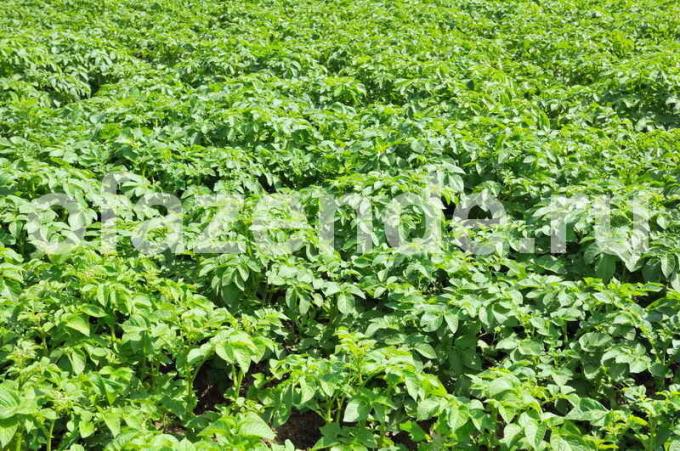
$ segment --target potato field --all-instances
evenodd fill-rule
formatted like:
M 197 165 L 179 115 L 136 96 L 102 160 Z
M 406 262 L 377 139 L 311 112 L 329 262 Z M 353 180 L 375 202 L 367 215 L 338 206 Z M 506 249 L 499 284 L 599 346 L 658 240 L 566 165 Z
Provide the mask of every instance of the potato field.
M 3 0 L 0 4 L 0 450 L 334 450 L 621 450 L 680 451 L 680 2 L 669 0 Z

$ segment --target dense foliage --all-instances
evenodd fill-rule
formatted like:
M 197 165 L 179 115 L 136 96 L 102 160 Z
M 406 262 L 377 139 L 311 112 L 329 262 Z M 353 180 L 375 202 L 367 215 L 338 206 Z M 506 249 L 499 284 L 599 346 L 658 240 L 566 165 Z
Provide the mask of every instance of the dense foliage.
M 680 154 L 680 3 L 670 0 L 528 0 L 376 1 L 6 0 L 0 3 L 0 448 L 23 449 L 403 449 L 680 449 Z M 418 195 L 431 189 L 433 170 L 441 176 L 438 193 L 446 220 L 442 252 L 403 253 L 386 242 L 383 218 L 391 200 L 403 192 Z M 141 252 L 131 242 L 140 223 L 168 213 L 137 201 L 152 192 L 170 193 L 181 199 L 184 242 L 157 254 Z M 240 253 L 198 253 L 204 231 L 224 206 L 198 200 L 205 194 L 239 195 L 243 202 L 219 233 L 236 244 Z M 507 215 L 501 223 L 464 232 L 452 213 L 472 192 L 501 201 Z M 317 229 L 319 192 L 349 200 L 336 216 L 334 252 L 322 252 Z M 304 245 L 294 253 L 272 252 L 255 239 L 260 224 L 292 219 L 309 226 L 270 233 L 270 242 L 296 236 Z M 601 219 L 590 207 L 550 201 L 556 195 L 612 198 L 610 240 L 595 239 Z M 58 242 L 83 225 L 86 239 L 68 253 L 53 254 L 35 244 L 32 233 Z M 114 204 L 119 218 L 117 247 L 101 247 L 102 209 Z M 567 211 L 566 252 L 550 252 L 551 213 Z M 31 201 L 49 193 L 67 193 L 79 206 L 78 214 L 43 207 Z M 294 194 L 302 208 L 256 209 L 258 200 L 275 193 Z M 356 251 L 363 227 L 353 208 L 373 211 L 369 250 Z M 645 219 L 650 245 L 639 253 L 630 232 L 635 214 Z M 403 210 L 404 235 L 417 237 L 423 229 L 423 211 Z M 462 232 L 493 250 L 479 256 L 460 247 Z M 106 175 L 127 172 L 115 196 L 102 194 Z M 525 238 L 535 238 L 535 253 L 522 251 Z M 472 214 L 486 218 L 484 201 Z M 169 232 L 160 220 L 156 237 Z

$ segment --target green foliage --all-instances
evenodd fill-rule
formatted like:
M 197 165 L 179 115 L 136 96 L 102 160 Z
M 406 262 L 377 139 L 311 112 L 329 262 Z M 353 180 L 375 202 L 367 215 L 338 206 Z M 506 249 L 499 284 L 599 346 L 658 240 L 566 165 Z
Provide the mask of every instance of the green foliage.
M 678 2 L 661 0 L 439 1 L 178 1 L 4 0 L 0 5 L 0 449 L 216 449 L 459 449 L 680 449 L 680 128 L 680 10 Z M 394 196 L 431 189 L 431 169 L 439 169 L 445 226 L 442 252 L 410 255 L 387 245 L 385 223 L 376 220 L 367 235 L 372 249 L 357 253 L 358 233 L 367 229 L 352 210 L 366 209 L 383 219 Z M 152 192 L 172 193 L 182 200 L 185 245 L 147 256 L 132 247 L 138 225 L 165 213 L 137 202 Z M 501 199 L 507 220 L 468 233 L 492 251 L 476 257 L 458 248 L 461 228 L 449 212 L 473 194 Z M 318 235 L 318 192 L 349 199 L 336 213 L 334 250 L 324 253 Z M 601 218 L 589 207 L 553 201 L 558 196 L 611 196 L 611 229 L 601 241 Z M 215 225 L 240 254 L 199 253 L 205 229 Z M 102 209 L 115 204 L 120 238 L 114 249 L 102 250 Z M 82 228 L 85 239 L 63 256 L 51 253 L 30 238 L 36 235 L 56 244 Z M 566 252 L 550 254 L 550 217 L 566 214 Z M 48 193 L 66 193 L 80 209 L 76 215 L 31 202 Z M 257 210 L 257 201 L 270 194 L 293 194 L 302 207 Z M 406 237 L 422 236 L 423 214 L 408 209 L 401 213 Z M 649 248 L 638 254 L 631 226 L 638 215 L 648 223 Z M 305 220 L 307 227 L 269 232 L 269 248 L 256 238 L 268 223 Z M 115 195 L 103 194 L 103 180 L 111 173 L 127 173 Z M 273 250 L 291 236 L 302 244 L 292 254 Z M 520 243 L 525 237 L 536 239 L 536 253 L 523 253 Z M 206 200 L 205 195 L 234 196 L 230 206 Z M 161 239 L 168 230 L 160 223 L 149 234 Z M 301 428 L 312 443 L 305 446 L 294 429 Z M 644 211 L 629 202 L 643 195 Z

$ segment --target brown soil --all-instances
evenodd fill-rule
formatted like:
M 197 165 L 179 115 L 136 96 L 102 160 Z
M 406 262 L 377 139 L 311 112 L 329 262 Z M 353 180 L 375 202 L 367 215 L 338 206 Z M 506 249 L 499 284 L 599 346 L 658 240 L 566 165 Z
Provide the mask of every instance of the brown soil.
M 313 447 L 316 442 L 320 439 L 321 435 L 319 430 L 325 423 L 323 419 L 313 412 L 293 412 L 286 423 L 277 429 L 277 442 L 282 443 L 286 440 L 290 440 L 294 444 L 297 449 L 309 449 Z
M 211 379 L 211 373 L 214 373 L 210 365 L 204 364 L 200 369 L 194 381 L 193 389 L 197 397 L 197 404 L 194 410 L 195 415 L 199 415 L 207 411 L 215 410 L 215 406 L 226 402 L 224 395 L 224 388 L 220 388 L 216 382 Z
M 417 444 L 411 440 L 408 433 L 404 432 L 400 432 L 393 437 L 393 441 L 397 444 L 400 444 L 407 448 L 409 451 L 413 451 L 417 450 Z

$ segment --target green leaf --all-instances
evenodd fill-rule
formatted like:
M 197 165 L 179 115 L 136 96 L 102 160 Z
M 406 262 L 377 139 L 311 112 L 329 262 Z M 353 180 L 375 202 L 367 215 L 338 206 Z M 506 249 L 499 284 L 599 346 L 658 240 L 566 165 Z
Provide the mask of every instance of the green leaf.
M 236 363 L 236 359 L 234 353 L 234 346 L 227 341 L 221 341 L 215 344 L 215 352 L 220 358 L 226 362 L 231 364 Z M 192 355 L 195 359 L 196 354 Z
M 672 438 L 671 440 L 670 438 L 670 442 L 668 445 L 668 451 L 680 451 L 680 438 Z
M 20 398 L 18 394 L 14 389 L 9 387 L 5 385 L 0 385 L 0 419 L 7 419 L 13 417 L 21 402 Z
M 590 398 L 579 398 L 573 409 L 567 414 L 566 418 L 571 420 L 582 421 L 586 421 L 596 423 L 602 419 L 607 415 L 607 410 L 602 404 L 595 400 Z
M 521 414 L 518 420 L 519 425 L 523 427 L 525 436 L 532 449 L 538 449 L 540 446 L 547 429 L 545 425 L 541 424 L 538 419 L 525 412 Z
M 662 272 L 666 278 L 670 278 L 675 271 L 676 267 L 676 260 L 675 255 L 671 254 L 663 254 L 660 259 L 661 268 Z
M 519 425 L 512 423 L 514 424 L 509 424 L 505 426 L 504 431 L 502 442 L 506 447 L 511 447 L 514 442 L 520 437 L 523 430 Z
M 421 318 L 420 324 L 426 332 L 433 332 L 437 330 L 441 325 L 443 321 L 442 316 L 433 312 L 429 312 L 424 314 Z
M 349 401 L 345 409 L 343 417 L 343 421 L 346 422 L 351 423 L 365 420 L 368 413 L 368 407 L 360 400 L 355 398 Z
M 544 351 L 543 344 L 536 341 L 530 340 L 523 340 L 518 347 L 519 352 L 524 355 L 532 355 L 537 356 L 542 355 Z
M 80 419 L 82 420 L 79 423 L 79 431 L 80 435 L 82 438 L 86 438 L 92 435 L 95 431 L 95 427 L 92 421 L 84 419 Z
M 593 332 L 588 332 L 579 338 L 579 343 L 584 351 L 592 352 L 598 350 L 607 345 L 611 342 L 611 337 L 607 335 L 601 333 Z
M 107 314 L 105 310 L 101 307 L 96 305 L 90 304 L 86 304 L 81 307 L 81 310 L 89 316 L 93 317 L 100 318 L 107 316 Z
M 87 319 L 79 315 L 76 315 L 69 318 L 65 324 L 68 327 L 72 329 L 77 331 L 86 336 L 90 336 L 90 325 Z
M 422 355 L 423 356 L 430 359 L 435 359 L 438 357 L 437 356 L 436 352 L 432 346 L 426 343 L 417 343 L 414 347 L 416 351 Z
M 550 444 L 552 449 L 558 451 L 588 451 L 593 449 L 585 443 L 580 437 L 572 435 L 563 435 L 556 433 L 551 433 Z
M 67 354 L 73 370 L 74 374 L 79 375 L 84 371 L 86 364 L 86 357 L 81 351 L 73 350 Z
M 116 412 L 110 411 L 102 413 L 101 417 L 104 422 L 111 432 L 112 436 L 115 437 L 120 433 L 120 424 L 121 420 L 120 415 Z
M 511 379 L 506 377 L 501 377 L 491 381 L 486 388 L 489 397 L 496 398 L 500 394 L 510 391 L 515 387 Z
M 438 400 L 434 398 L 425 398 L 418 403 L 417 410 L 417 420 L 421 421 L 429 419 L 436 414 L 439 408 L 440 404 Z
M 615 272 L 616 268 L 616 257 L 611 255 L 605 254 L 601 254 L 596 267 L 596 272 L 599 277 L 608 282 L 613 276 Z
M 238 434 L 249 437 L 256 437 L 268 440 L 273 440 L 276 436 L 276 435 L 263 419 L 255 413 L 247 413 L 241 421 Z
M 457 314 L 453 313 L 445 313 L 444 318 L 449 329 L 452 334 L 454 334 L 457 332 L 459 325 L 459 319 Z
M 187 355 L 187 363 L 192 366 L 204 361 L 211 353 L 212 351 L 210 347 L 205 345 L 198 348 L 191 349 Z
M 349 294 L 344 293 L 340 293 L 337 297 L 337 301 L 338 311 L 343 314 L 348 315 L 356 313 L 355 306 L 355 301 L 353 296 Z
M 407 432 L 412 441 L 417 443 L 421 442 L 425 440 L 427 436 L 426 432 L 422 429 L 418 423 L 414 421 L 407 421 L 399 425 L 401 430 Z
M 0 448 L 6 449 L 13 438 L 18 428 L 19 424 L 18 420 L 14 418 L 4 418 L 0 420 Z

